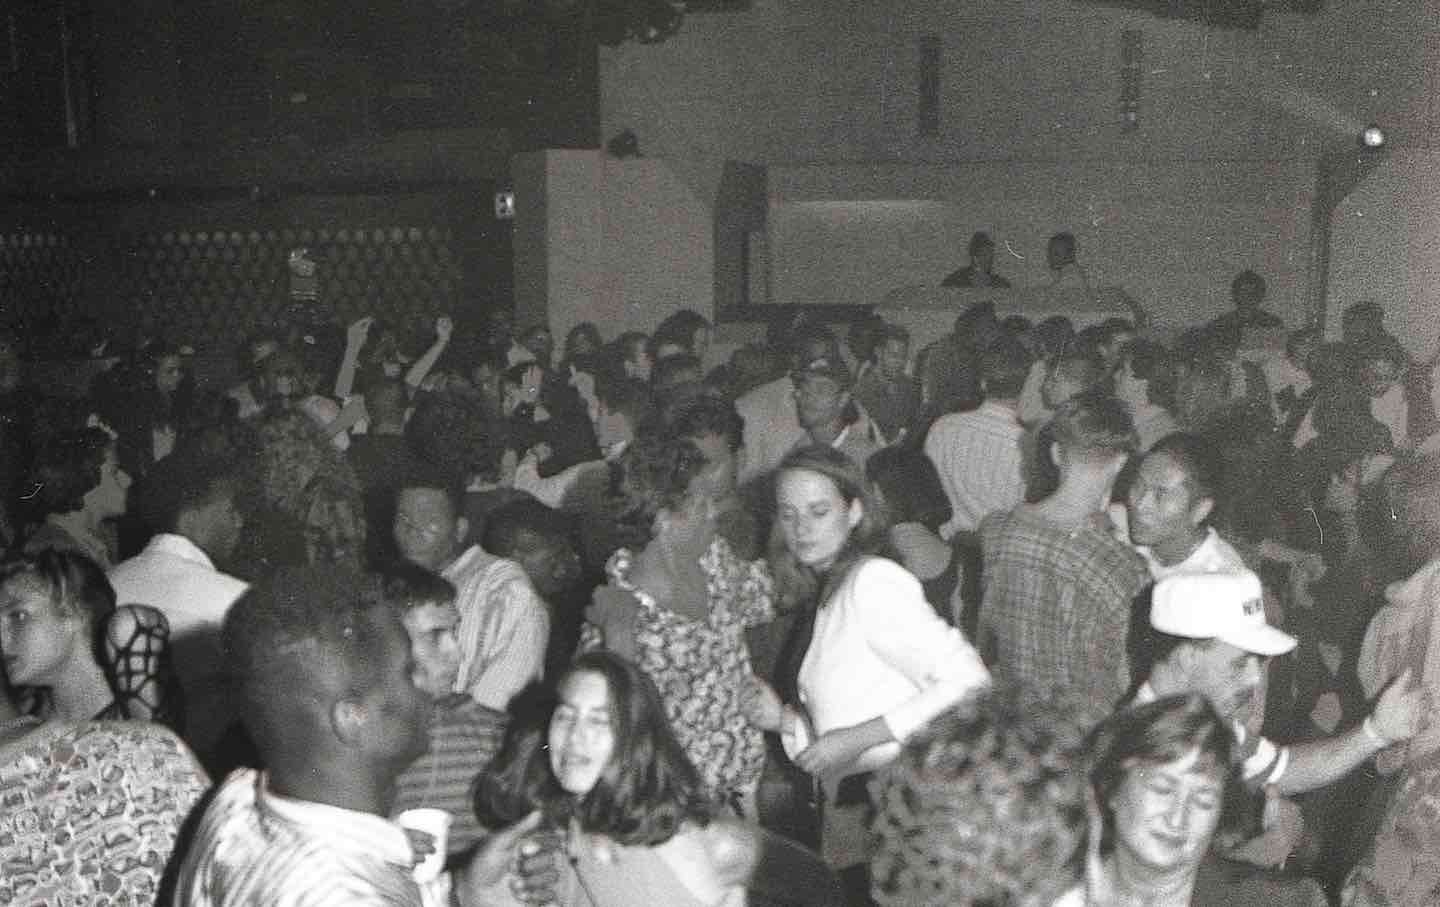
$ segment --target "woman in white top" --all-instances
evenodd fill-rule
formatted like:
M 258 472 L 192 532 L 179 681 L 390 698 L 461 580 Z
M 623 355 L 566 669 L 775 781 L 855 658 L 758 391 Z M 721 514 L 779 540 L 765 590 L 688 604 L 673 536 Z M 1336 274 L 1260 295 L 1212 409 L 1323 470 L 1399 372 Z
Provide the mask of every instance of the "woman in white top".
M 821 843 L 832 866 L 842 868 L 867 861 L 866 847 L 840 847 L 847 807 L 854 807 L 855 830 L 867 804 L 863 782 L 870 772 L 894 759 L 905 739 L 967 693 L 989 681 L 984 665 L 960 631 L 946 624 L 926 601 L 919 580 L 887 556 L 887 521 L 858 465 L 829 447 L 819 446 L 796 449 L 777 469 L 777 547 L 770 559 L 779 583 L 788 584 L 791 595 L 814 602 L 813 630 L 802 619 L 794 652 L 803 652 L 790 702 L 784 702 L 770 686 L 756 680 L 750 701 L 750 715 L 757 726 L 780 733 L 788 755 L 825 787 L 827 807 Z

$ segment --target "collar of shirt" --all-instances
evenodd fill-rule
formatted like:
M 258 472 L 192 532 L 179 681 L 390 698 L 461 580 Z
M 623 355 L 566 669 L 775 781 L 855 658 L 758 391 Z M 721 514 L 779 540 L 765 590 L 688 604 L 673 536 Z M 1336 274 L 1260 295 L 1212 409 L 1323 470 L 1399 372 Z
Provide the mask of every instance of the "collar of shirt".
M 186 537 L 180 535 L 168 533 L 160 533 L 153 537 L 147 546 L 148 550 L 158 553 L 164 553 L 179 559 L 197 563 L 211 570 L 215 569 L 213 562 L 203 550 Z
M 330 846 L 382 861 L 408 870 L 416 863 L 409 836 L 400 826 L 380 816 L 334 806 L 290 798 L 273 793 L 268 786 L 268 775 L 261 774 L 256 785 L 257 809 L 264 814 L 291 825 L 327 842 Z

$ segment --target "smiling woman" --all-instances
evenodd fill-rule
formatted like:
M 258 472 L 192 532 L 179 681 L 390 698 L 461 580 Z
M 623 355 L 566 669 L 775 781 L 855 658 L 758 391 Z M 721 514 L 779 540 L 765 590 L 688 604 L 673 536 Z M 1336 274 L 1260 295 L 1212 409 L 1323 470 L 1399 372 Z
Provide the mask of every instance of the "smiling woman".
M 603 649 L 580 656 L 556 686 L 558 698 L 546 721 L 517 719 L 500 754 L 478 781 L 475 810 L 487 824 L 512 826 L 538 811 L 550 831 L 545 840 L 564 837 L 565 859 L 553 902 L 560 907 L 622 907 L 635 904 L 728 907 L 746 904 L 746 891 L 765 871 L 789 885 L 801 880 L 797 903 L 835 904 L 834 881 L 813 856 L 794 846 L 778 846 L 752 825 L 714 818 L 699 777 L 668 727 L 655 683 L 633 664 Z M 518 904 L 519 878 L 488 882 L 481 903 Z M 772 860 L 783 863 L 786 871 L 776 874 Z M 539 838 L 532 837 L 523 846 L 540 847 Z
M 1232 779 L 1231 747 L 1233 738 L 1227 725 L 1202 697 L 1195 694 L 1164 699 L 1114 715 L 1098 728 L 1091 742 L 1092 766 L 1090 775 L 1102 833 L 1091 844 L 1091 862 L 1088 868 L 1091 903 L 1120 903 L 1189 904 L 1196 876 L 1220 821 L 1225 790 Z

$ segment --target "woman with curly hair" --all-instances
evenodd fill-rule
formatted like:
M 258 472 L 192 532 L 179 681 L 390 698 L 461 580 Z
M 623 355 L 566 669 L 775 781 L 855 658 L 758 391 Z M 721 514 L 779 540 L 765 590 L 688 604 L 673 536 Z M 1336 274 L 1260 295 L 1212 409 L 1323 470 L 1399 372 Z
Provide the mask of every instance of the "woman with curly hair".
M 880 842 L 872 864 L 872 896 L 882 907 L 919 907 L 936 904 L 1046 907 L 1081 880 L 1087 825 L 1084 767 L 1086 725 L 1080 718 L 1084 711 L 1026 692 L 995 689 L 969 698 L 931 723 L 907 743 L 900 757 L 879 775 L 874 794 L 877 814 L 871 829 Z
M 30 490 L 30 500 L 43 520 L 27 536 L 23 551 L 32 554 L 51 548 L 84 553 L 107 570 L 116 563 L 114 520 L 126 513 L 131 478 L 120 466 L 114 436 L 101 427 L 88 428 L 59 432 L 44 444 L 36 458 Z
M 637 546 L 617 549 L 606 564 L 607 584 L 596 590 L 581 636 L 581 650 L 602 646 L 637 662 L 659 688 L 665 715 L 688 758 L 700 770 L 705 793 L 743 815 L 754 816 L 754 796 L 765 758 L 764 734 L 744 714 L 742 698 L 752 671 L 745 631 L 773 617 L 770 576 L 762 561 L 743 561 L 717 532 L 716 507 L 710 481 L 711 464 L 692 441 L 663 435 L 634 440 L 620 456 L 620 484 L 627 512 L 623 518 L 643 539 Z
M 359 484 L 347 459 L 305 414 L 297 410 L 282 410 L 263 414 L 254 429 L 254 448 L 248 466 L 254 493 L 247 511 L 241 543 L 235 557 L 236 569 L 243 578 L 252 579 L 281 566 L 296 566 L 306 563 L 310 551 L 306 531 L 314 503 L 309 493 L 317 489 L 311 484 L 322 475 L 329 488 L 345 486 L 359 499 Z
M 777 468 L 775 545 L 770 561 L 788 601 L 795 602 L 809 619 L 798 621 L 780 678 L 781 694 L 757 679 L 751 689 L 750 716 L 763 729 L 779 732 L 787 753 L 825 792 L 821 841 L 828 863 L 849 873 L 852 893 L 863 902 L 869 887 L 863 868 L 871 853 L 864 835 L 858 833 L 869 805 L 866 785 L 872 772 L 894 760 L 906 739 L 935 716 L 990 679 L 977 653 L 959 630 L 946 624 L 927 603 L 920 580 L 888 556 L 888 519 L 858 464 L 829 446 L 811 446 L 790 452 Z
M 727 907 L 746 904 L 746 891 L 761 871 L 783 876 L 802 903 L 831 904 L 835 885 L 817 861 L 796 848 L 774 847 L 754 826 L 715 818 L 699 777 L 669 729 L 655 685 L 637 666 L 609 652 L 597 651 L 582 655 L 557 684 L 558 698 L 544 723 L 523 720 L 514 725 L 501 752 L 477 782 L 476 813 L 490 825 L 542 824 L 561 833 L 566 856 L 556 890 L 556 907 L 630 907 L 637 904 L 663 904 L 672 907 Z M 483 903 L 514 904 L 504 865 L 498 873 L 474 869 L 460 875 L 456 884 Z

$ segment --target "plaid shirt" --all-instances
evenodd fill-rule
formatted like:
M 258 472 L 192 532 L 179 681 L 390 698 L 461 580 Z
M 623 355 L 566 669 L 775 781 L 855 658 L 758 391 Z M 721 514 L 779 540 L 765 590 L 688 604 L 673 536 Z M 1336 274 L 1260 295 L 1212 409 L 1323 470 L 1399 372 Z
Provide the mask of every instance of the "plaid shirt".
M 1151 581 L 1143 559 L 1100 524 L 1073 530 L 1056 525 L 1023 505 L 1009 512 L 993 514 L 981 523 L 983 597 L 978 632 L 981 652 L 999 682 L 1023 683 L 1040 690 L 1062 690 L 1083 696 L 1105 710 L 1117 704 L 1130 686 L 1126 643 L 1134 599 Z

